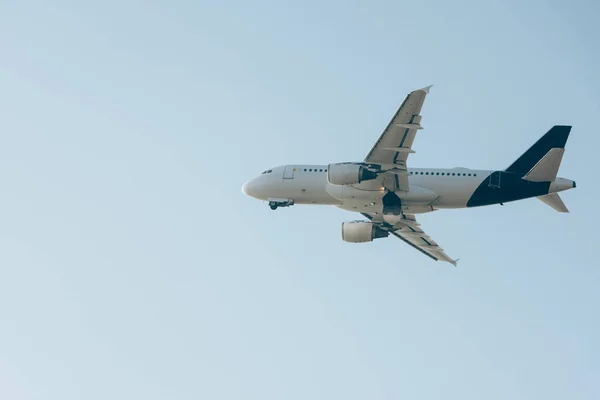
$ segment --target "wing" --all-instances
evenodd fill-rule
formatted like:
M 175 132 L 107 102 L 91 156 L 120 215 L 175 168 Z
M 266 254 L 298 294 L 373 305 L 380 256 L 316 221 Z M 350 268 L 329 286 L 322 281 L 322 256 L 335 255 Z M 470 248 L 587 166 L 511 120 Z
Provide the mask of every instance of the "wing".
M 410 214 L 404 214 L 403 220 L 392 227 L 388 226 L 383 228 L 388 230 L 390 234 L 394 235 L 419 251 L 431 258 L 437 261 L 443 261 L 448 262 L 455 266 L 457 265 L 457 261 L 448 256 L 440 246 L 428 235 L 421 229 L 414 215 Z M 374 222 L 378 223 L 378 218 L 374 215 L 363 213 L 362 215 Z
M 431 86 L 411 92 L 405 99 L 365 159 L 366 163 L 386 165 L 385 169 L 389 170 L 388 177 L 384 177 L 384 186 L 391 190 L 403 190 L 408 191 L 408 179 L 407 166 L 406 162 L 409 154 L 414 153 L 412 147 L 417 131 L 422 128 L 420 124 L 421 120 L 420 113 L 425 99 Z

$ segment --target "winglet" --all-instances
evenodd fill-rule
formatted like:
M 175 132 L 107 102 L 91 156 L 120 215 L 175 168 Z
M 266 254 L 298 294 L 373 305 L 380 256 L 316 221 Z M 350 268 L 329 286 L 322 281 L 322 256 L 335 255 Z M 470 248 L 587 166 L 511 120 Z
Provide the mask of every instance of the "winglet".
M 454 260 L 453 259 L 451 263 L 456 267 L 457 267 L 458 261 L 461 259 L 459 258 L 458 258 Z
M 430 89 L 433 85 L 430 85 L 424 88 L 416 90 L 418 91 L 422 91 L 426 93 L 427 94 L 429 93 Z

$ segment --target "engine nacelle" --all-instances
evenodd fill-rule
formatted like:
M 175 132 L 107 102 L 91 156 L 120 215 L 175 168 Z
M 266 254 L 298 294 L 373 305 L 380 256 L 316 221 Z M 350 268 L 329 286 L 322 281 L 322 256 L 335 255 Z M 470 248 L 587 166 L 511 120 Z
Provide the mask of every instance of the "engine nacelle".
M 329 164 L 327 176 L 328 182 L 333 185 L 349 185 L 358 184 L 363 181 L 372 180 L 377 178 L 377 173 L 369 170 L 360 165 L 348 163 L 341 163 L 337 164 Z
M 345 242 L 358 243 L 370 242 L 378 238 L 388 237 L 389 233 L 373 223 L 364 221 L 354 221 L 350 222 L 346 222 L 342 223 L 342 238 Z

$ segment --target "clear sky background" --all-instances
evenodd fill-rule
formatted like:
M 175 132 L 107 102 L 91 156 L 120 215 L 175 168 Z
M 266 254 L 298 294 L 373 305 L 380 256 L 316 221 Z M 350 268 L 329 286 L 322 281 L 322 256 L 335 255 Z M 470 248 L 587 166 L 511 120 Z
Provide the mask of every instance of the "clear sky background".
M 600 399 L 600 263 L 598 259 L 600 110 L 598 1 L 519 1 L 219 2 L 189 1 L 4 1 L 0 3 L 0 399 L 438 399 Z M 432 83 L 410 166 L 504 169 L 554 124 L 574 125 L 559 175 L 576 180 L 579 187 L 562 195 L 572 213 L 560 215 L 536 199 L 468 210 L 439 211 L 419 217 L 425 229 L 452 256 L 461 258 L 458 268 L 433 261 L 394 238 L 358 246 L 341 241 L 340 223 L 361 217 L 335 208 L 300 206 L 274 211 L 241 193 L 241 185 L 269 167 L 292 163 L 325 163 L 363 159 L 407 93 Z

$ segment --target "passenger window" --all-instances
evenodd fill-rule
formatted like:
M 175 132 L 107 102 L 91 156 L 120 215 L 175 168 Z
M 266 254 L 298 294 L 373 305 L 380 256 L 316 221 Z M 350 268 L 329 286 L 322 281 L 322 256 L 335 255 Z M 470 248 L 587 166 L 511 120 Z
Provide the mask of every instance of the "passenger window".
M 439 171 L 438 173 L 437 171 L 436 175 L 440 175 Z
M 319 172 L 323 172 L 323 169 L 319 169 Z
M 452 173 L 452 176 L 455 176 L 455 173 Z
M 475 174 L 473 174 L 473 176 L 478 176 Z

